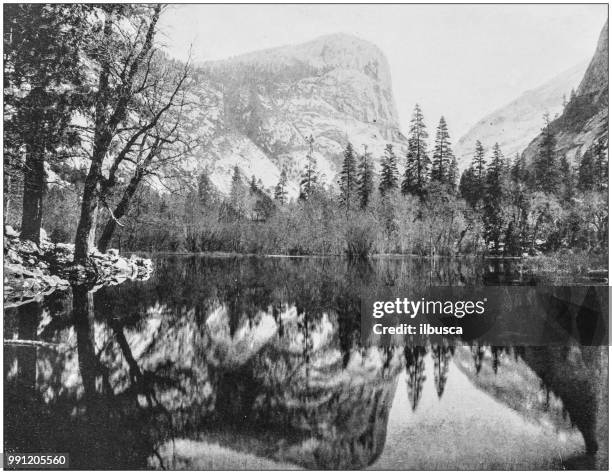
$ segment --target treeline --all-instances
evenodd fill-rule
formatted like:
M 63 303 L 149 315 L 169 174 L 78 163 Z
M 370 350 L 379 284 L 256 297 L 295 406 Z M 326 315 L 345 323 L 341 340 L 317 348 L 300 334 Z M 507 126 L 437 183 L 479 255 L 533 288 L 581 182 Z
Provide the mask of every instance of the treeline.
M 347 143 L 337 187 L 324 184 L 313 153 L 314 138 L 308 138 L 309 148 L 300 178 L 300 189 L 297 199 L 290 199 L 287 173 L 283 169 L 278 183 L 273 190 L 267 190 L 253 177 L 249 180 L 235 167 L 229 196 L 218 194 L 206 170 L 199 176 L 197 188 L 183 198 L 168 195 L 153 197 L 151 192 L 143 196 L 142 206 L 136 206 L 130 218 L 133 224 L 117 234 L 116 245 L 150 250 L 203 251 L 304 255 L 348 255 L 354 257 L 364 257 L 372 253 L 393 253 L 427 255 L 453 255 L 457 253 L 476 253 L 483 250 L 482 230 L 476 214 L 464 201 L 456 196 L 457 166 L 451 148 L 446 123 L 442 117 L 436 135 L 436 141 L 430 161 L 427 150 L 426 132 L 422 114 L 417 106 L 412 126 L 413 130 L 407 157 L 409 167 L 403 175 L 399 173 L 399 159 L 391 145 L 386 146 L 379 171 L 375 166 L 374 158 L 366 146 L 360 154 Z
M 565 157 L 556 156 L 554 138 L 546 122 L 537 155 L 529 165 L 524 155 L 507 160 L 496 143 L 488 157 L 483 143 L 476 143 L 472 162 L 459 179 L 445 120 L 441 120 L 437 130 L 433 151 L 429 153 L 423 114 L 417 105 L 412 121 L 407 151 L 401 161 L 391 145 L 387 146 L 376 170 L 371 152 L 365 147 L 358 153 L 349 142 L 345 149 L 337 186 L 324 186 L 312 152 L 313 139 L 300 178 L 300 190 L 298 198 L 290 199 L 287 173 L 283 171 L 274 189 L 266 189 L 254 176 L 248 179 L 235 167 L 229 195 L 218 193 L 207 170 L 200 174 L 196 187 L 185 195 L 157 192 L 145 186 L 136 193 L 123 227 L 116 232 L 112 245 L 121 249 L 157 251 L 226 252 L 303 255 L 328 254 L 362 257 L 374 253 L 394 253 L 424 255 L 446 255 L 486 253 L 515 256 L 571 248 L 590 252 L 607 250 L 607 151 L 601 139 L 582 155 L 574 168 Z M 62 190 L 52 192 L 54 206 L 58 211 L 50 228 L 53 236 L 65 239 L 74 229 Z
M 431 154 L 429 150 L 422 111 L 416 106 L 411 124 L 407 153 L 400 159 L 390 144 L 386 147 L 377 171 L 372 155 L 365 146 L 360 153 L 349 143 L 345 149 L 337 187 L 324 187 L 312 151 L 313 138 L 300 178 L 300 192 L 297 200 L 288 199 L 288 176 L 284 170 L 274 190 L 266 190 L 252 177 L 250 182 L 235 168 L 229 196 L 218 195 L 207 172 L 201 173 L 197 188 L 184 199 L 160 198 L 164 209 L 172 209 L 172 218 L 164 222 L 165 232 L 156 223 L 153 242 L 142 232 L 132 232 L 133 237 L 123 244 L 130 248 L 147 248 L 151 250 L 219 251 L 275 254 L 346 254 L 360 257 L 372 253 L 395 253 L 425 255 L 449 255 L 487 252 L 492 254 L 516 256 L 569 248 L 591 252 L 607 251 L 607 146 L 603 139 L 596 142 L 572 166 L 565 156 L 557 156 L 555 138 L 547 119 L 543 130 L 537 155 L 529 165 L 524 155 L 507 160 L 496 143 L 488 156 L 483 143 L 476 143 L 472 162 L 459 178 L 445 119 L 439 121 Z M 155 216 L 146 214 L 141 216 L 144 227 Z

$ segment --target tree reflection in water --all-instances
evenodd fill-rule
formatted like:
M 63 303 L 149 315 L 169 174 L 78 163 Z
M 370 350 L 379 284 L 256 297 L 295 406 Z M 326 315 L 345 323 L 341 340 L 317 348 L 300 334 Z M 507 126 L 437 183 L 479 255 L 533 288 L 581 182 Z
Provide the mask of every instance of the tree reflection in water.
M 405 370 L 411 409 L 416 411 L 425 380 L 425 357 L 432 354 L 436 392 L 442 398 L 455 348 L 452 340 L 395 348 L 366 348 L 360 344 L 360 298 L 366 294 L 381 294 L 387 285 L 415 290 L 431 285 L 474 285 L 486 280 L 486 269 L 472 260 L 436 262 L 420 259 L 382 259 L 356 265 L 333 259 L 296 259 L 171 257 L 158 260 L 153 280 L 95 289 L 75 285 L 70 292 L 52 294 L 44 300 L 6 311 L 5 334 L 13 339 L 37 341 L 45 344 L 5 345 L 5 420 L 5 449 L 70 452 L 72 467 L 107 468 L 177 467 L 166 447 L 176 439 L 208 441 L 267 458 L 291 462 L 312 468 L 362 468 L 373 463 L 384 447 L 388 417 L 399 374 Z M 524 350 L 475 343 L 471 350 L 477 377 L 488 363 L 494 373 L 512 369 L 510 356 L 522 358 L 540 378 L 546 389 L 556 393 L 585 438 L 588 452 L 596 452 L 601 430 L 596 419 L 603 402 L 599 381 L 608 361 L 585 348 Z

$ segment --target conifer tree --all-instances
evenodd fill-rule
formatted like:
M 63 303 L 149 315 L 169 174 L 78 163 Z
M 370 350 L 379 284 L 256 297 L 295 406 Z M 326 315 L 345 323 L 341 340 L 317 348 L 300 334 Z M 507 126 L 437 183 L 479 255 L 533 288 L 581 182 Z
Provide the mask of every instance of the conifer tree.
M 385 148 L 383 159 L 381 161 L 381 171 L 379 187 L 379 191 L 383 196 L 388 192 L 398 187 L 398 175 L 397 160 L 391 144 L 387 144 Z
M 449 188 L 453 193 L 456 189 L 457 185 L 458 174 L 459 174 L 456 158 L 451 152 L 449 159 L 449 165 L 447 178 L 447 182 L 449 186 Z
M 246 199 L 248 191 L 245 185 L 243 184 L 240 170 L 238 166 L 236 165 L 233 170 L 231 187 L 230 192 L 230 201 L 231 207 L 237 217 L 240 218 L 244 217 L 246 213 Z
M 306 163 L 301 175 L 300 186 L 300 193 L 299 198 L 302 200 L 308 200 L 314 193 L 319 179 L 316 161 L 313 154 L 313 148 L 314 140 L 311 135 L 307 140 L 309 147 Z
M 374 187 L 374 172 L 371 154 L 367 149 L 367 145 L 364 145 L 364 152 L 361 156 L 358 168 L 357 192 L 361 209 L 365 209 L 369 204 Z
M 503 182 L 505 171 L 505 161 L 498 143 L 494 144 L 492 157 L 487 169 L 486 185 L 487 199 L 500 199 L 503 193 Z
M 257 192 L 259 188 L 258 187 L 257 181 L 255 175 L 253 174 L 250 181 L 249 185 L 249 189 L 252 194 Z
M 428 136 L 426 129 L 422 112 L 418 104 L 416 104 L 410 127 L 410 136 L 408 142 L 408 149 L 406 157 L 406 167 L 401 187 L 403 195 L 411 194 L 421 196 L 425 194 L 428 179 L 428 175 L 431 162 L 428 155 L 426 140 Z
M 207 168 L 200 175 L 198 179 L 198 199 L 201 206 L 206 206 L 211 201 L 214 196 L 214 186 L 210 179 Z
M 525 158 L 524 156 L 517 153 L 511 167 L 510 176 L 513 181 L 517 183 L 523 183 L 527 182 L 528 178 L 528 173 Z
M 484 185 L 486 174 L 486 168 L 485 151 L 483 146 L 481 142 L 477 140 L 475 145 L 475 149 L 471 167 L 472 167 L 475 177 L 480 185 Z
M 352 144 L 349 142 L 346 147 L 339 181 L 340 191 L 340 205 L 345 208 L 348 215 L 352 206 L 357 186 L 357 177 L 356 160 L 354 150 Z
M 554 193 L 557 189 L 559 182 L 559 175 L 557 166 L 556 153 L 555 149 L 556 145 L 556 139 L 552 129 L 550 119 L 548 113 L 544 117 L 545 124 L 542 133 L 542 137 L 539 146 L 538 153 L 534 161 L 534 166 L 533 187 L 546 193 Z
M 281 205 L 287 203 L 287 174 L 285 168 L 281 172 L 278 184 L 276 185 L 274 193 L 274 199 L 280 203 Z
M 462 173 L 459 184 L 459 192 L 461 197 L 466 200 L 467 203 L 473 206 L 481 196 L 475 192 L 477 185 L 475 173 L 472 165 Z
M 578 171 L 578 181 L 577 186 L 582 191 L 589 191 L 594 189 L 595 185 L 595 161 L 593 155 L 593 149 L 591 147 L 585 151 L 579 162 Z
M 82 62 L 83 50 L 89 45 L 91 25 L 87 18 L 94 9 L 93 5 L 16 3 L 4 5 L 4 153 L 5 181 L 11 173 L 23 173 L 23 191 L 21 238 L 39 243 L 45 197 L 47 190 L 47 166 L 51 159 L 59 161 L 67 155 L 66 151 L 78 144 L 78 136 L 71 122 L 76 111 L 86 108 L 82 86 L 86 77 Z M 25 156 L 25 163 L 20 163 Z
M 563 155 L 560 161 L 560 179 L 562 187 L 561 192 L 561 196 L 564 200 L 568 201 L 572 199 L 574 195 L 574 177 L 572 169 L 567 157 Z
M 493 250 L 498 250 L 501 239 L 504 222 L 502 212 L 502 206 L 504 199 L 504 191 L 505 185 L 504 181 L 505 173 L 505 161 L 498 143 L 495 143 L 491 160 L 487 168 L 485 202 L 483 219 L 485 227 L 485 237 L 487 241 L 493 243 Z
M 450 138 L 446 122 L 443 116 L 441 118 L 437 128 L 433 154 L 432 158 L 431 179 L 442 183 L 448 183 L 448 174 L 452 152 L 450 146 Z
M 598 141 L 593 144 L 593 161 L 594 181 L 596 190 L 601 191 L 608 189 L 608 148 L 606 144 L 606 137 L 601 137 Z

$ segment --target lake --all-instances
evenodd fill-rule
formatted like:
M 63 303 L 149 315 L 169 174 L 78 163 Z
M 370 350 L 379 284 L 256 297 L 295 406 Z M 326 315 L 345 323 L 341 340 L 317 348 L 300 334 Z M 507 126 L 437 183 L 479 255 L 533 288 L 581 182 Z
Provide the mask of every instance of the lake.
M 150 280 L 97 288 L 77 287 L 52 293 L 40 301 L 4 309 L 5 451 L 69 453 L 72 468 L 139 469 L 145 468 L 196 469 L 557 469 L 565 467 L 605 468 L 608 462 L 608 348 L 575 344 L 522 347 L 454 339 L 441 339 L 384 348 L 363 346 L 360 339 L 360 299 L 386 291 L 415 291 L 434 286 L 546 285 L 575 283 L 571 277 L 538 275 L 525 269 L 519 261 L 382 257 L 355 264 L 339 258 L 303 258 L 212 256 L 155 256 L 155 271 Z

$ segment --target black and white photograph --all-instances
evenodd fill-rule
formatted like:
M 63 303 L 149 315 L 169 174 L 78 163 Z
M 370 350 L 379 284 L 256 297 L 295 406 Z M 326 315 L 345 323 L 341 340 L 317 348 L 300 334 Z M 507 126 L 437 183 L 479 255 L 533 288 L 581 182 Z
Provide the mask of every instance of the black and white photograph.
M 609 470 L 609 5 L 605 3 L 352 4 L 348 3 L 3 3 L 3 358 L 2 460 L 4 470 L 104 470 L 243 471 L 339 470 L 418 471 Z

